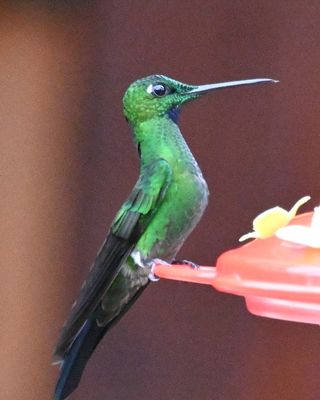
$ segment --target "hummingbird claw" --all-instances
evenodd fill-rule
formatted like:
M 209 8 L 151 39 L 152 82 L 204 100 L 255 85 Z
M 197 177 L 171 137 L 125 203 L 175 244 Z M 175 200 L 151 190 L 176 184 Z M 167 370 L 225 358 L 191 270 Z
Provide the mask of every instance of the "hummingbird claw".
M 180 265 L 179 264 L 190 266 L 191 268 L 196 270 L 199 269 L 200 266 L 197 264 L 189 260 L 185 260 L 185 259 L 183 260 L 175 260 L 171 263 L 174 264 Z
M 157 264 L 163 264 L 169 266 L 170 266 L 170 264 L 163 260 L 158 258 L 154 258 L 156 259 L 152 259 L 148 264 L 148 265 L 150 268 L 150 272 L 148 276 L 149 280 L 155 282 L 160 280 L 160 278 L 156 277 L 154 273 L 154 269 Z
M 156 282 L 160 280 L 160 278 L 156 277 L 153 272 L 154 271 L 151 271 L 148 276 L 148 279 L 153 282 Z
M 153 267 L 157 264 L 161 264 L 165 265 L 170 266 L 170 263 L 167 262 L 163 260 L 158 258 L 154 258 L 154 260 L 153 258 L 150 264 L 152 268 Z
M 140 251 L 136 249 L 134 249 L 131 254 L 131 256 L 135 264 L 140 267 L 144 269 L 146 267 L 150 269 L 150 274 L 149 272 L 148 278 L 150 281 L 155 282 L 159 280 L 161 278 L 156 277 L 154 273 L 154 268 L 156 264 L 164 264 L 169 265 L 167 262 L 157 258 L 152 260 L 148 261 L 142 259 L 142 256 Z

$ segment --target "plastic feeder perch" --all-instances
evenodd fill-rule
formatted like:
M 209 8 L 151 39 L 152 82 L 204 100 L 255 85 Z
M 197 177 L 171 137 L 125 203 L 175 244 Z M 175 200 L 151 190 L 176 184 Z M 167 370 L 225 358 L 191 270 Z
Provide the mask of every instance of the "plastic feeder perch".
M 266 239 L 258 239 L 238 248 L 226 252 L 219 256 L 216 267 L 201 267 L 194 269 L 187 265 L 156 265 L 154 272 L 158 277 L 212 285 L 217 290 L 233 294 L 244 296 L 248 310 L 255 315 L 299 322 L 320 324 L 320 249 L 286 241 L 273 236 Z M 313 214 L 312 212 L 294 217 L 290 224 L 295 225 L 310 226 Z

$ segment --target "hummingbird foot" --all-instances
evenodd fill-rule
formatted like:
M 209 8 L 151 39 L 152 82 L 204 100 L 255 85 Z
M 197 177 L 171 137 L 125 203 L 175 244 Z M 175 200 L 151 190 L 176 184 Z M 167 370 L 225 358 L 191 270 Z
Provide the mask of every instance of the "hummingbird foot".
M 144 269 L 147 268 L 151 271 L 150 272 L 148 276 L 149 280 L 155 282 L 159 280 L 161 278 L 156 277 L 154 273 L 154 269 L 157 264 L 161 264 L 168 265 L 169 267 L 170 264 L 163 260 L 158 258 L 150 259 L 143 259 L 143 257 L 140 251 L 136 249 L 134 249 L 131 253 L 131 257 L 136 265 L 139 267 Z
M 199 265 L 191 261 L 187 260 L 174 260 L 173 259 L 172 264 L 180 265 L 178 264 L 182 265 L 186 265 L 189 266 L 193 269 L 199 269 Z
M 156 276 L 155 277 L 154 270 L 156 265 L 159 264 L 163 264 L 169 266 L 170 266 L 170 264 L 163 260 L 158 258 L 154 258 L 156 259 L 152 259 L 148 264 L 148 265 L 150 268 L 150 272 L 148 276 L 149 280 L 153 282 L 159 281 L 161 279 Z

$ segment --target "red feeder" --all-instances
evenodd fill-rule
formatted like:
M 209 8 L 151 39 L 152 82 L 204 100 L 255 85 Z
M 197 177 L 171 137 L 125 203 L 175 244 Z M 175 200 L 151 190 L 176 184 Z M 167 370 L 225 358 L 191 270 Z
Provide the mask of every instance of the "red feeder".
M 320 249 L 313 248 L 284 241 L 273 236 L 267 239 L 258 239 L 238 248 L 226 252 L 219 256 L 216 267 L 199 267 L 199 269 L 193 269 L 185 265 L 156 265 L 154 272 L 158 277 L 212 285 L 217 290 L 238 295 L 244 296 L 248 310 L 254 314 L 267 317 L 306 323 L 320 324 Z M 292 220 L 291 224 L 310 226 L 313 212 L 297 216 Z

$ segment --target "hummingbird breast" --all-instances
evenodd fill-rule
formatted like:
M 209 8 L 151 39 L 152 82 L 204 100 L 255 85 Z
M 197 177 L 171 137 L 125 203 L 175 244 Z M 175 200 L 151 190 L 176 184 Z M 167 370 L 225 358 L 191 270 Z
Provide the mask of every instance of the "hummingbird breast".
M 188 161 L 187 166 L 185 162 L 183 167 L 177 165 L 173 172 L 173 179 L 167 191 L 163 201 L 148 227 L 138 242 L 136 247 L 142 254 L 145 258 L 160 258 L 168 262 L 172 261 L 183 244 L 185 240 L 196 226 L 203 214 L 208 202 L 209 191 L 206 183 L 199 168 L 193 159 Z

